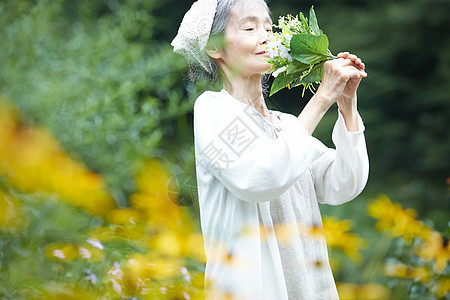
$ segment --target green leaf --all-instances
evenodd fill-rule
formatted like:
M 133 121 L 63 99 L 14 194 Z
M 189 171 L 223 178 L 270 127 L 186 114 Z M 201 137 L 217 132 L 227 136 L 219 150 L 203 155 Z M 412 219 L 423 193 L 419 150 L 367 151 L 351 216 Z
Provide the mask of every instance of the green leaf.
M 315 12 L 313 8 L 313 6 L 311 6 L 309 14 L 309 25 L 310 29 L 314 32 L 315 35 L 319 36 L 321 33 L 320 29 L 319 28 L 318 23 Z
M 302 78 L 298 83 L 298 84 L 307 83 L 316 83 L 321 81 L 323 76 L 323 66 L 324 62 L 323 62 L 314 66 L 309 74 Z
M 299 15 L 302 25 L 303 23 L 306 27 L 308 25 L 308 21 L 304 16 L 302 12 L 300 12 Z
M 299 72 L 291 74 L 287 74 L 284 72 L 278 75 L 273 82 L 271 88 L 270 95 L 268 96 L 271 96 L 280 90 L 284 88 L 289 84 L 291 84 L 294 80 L 300 76 L 301 76 L 301 72 Z
M 286 73 L 287 75 L 292 74 L 298 72 L 300 72 L 306 70 L 310 67 L 310 65 L 302 63 L 296 60 L 293 60 L 288 66 Z
M 290 45 L 291 51 L 291 56 L 298 61 L 305 64 L 313 64 L 318 63 L 323 60 L 325 60 L 329 57 L 328 52 L 328 37 L 324 34 L 318 36 L 307 34 L 301 33 L 303 34 L 297 34 L 292 37 Z

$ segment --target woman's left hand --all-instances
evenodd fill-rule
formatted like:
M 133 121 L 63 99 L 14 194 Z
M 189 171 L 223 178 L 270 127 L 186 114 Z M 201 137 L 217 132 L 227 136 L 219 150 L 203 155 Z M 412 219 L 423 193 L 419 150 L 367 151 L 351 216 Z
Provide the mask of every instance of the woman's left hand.
M 365 64 L 356 56 L 348 52 L 338 53 L 337 59 L 329 60 L 324 63 L 324 68 L 322 82 L 317 91 L 302 111 L 298 118 L 306 130 L 311 134 L 314 130 L 318 123 L 325 113 L 333 103 L 337 102 L 338 107 L 344 118 L 345 123 L 348 130 L 354 132 L 359 130 L 358 122 L 357 103 L 356 91 L 362 78 L 367 76 L 365 70 Z
M 356 78 L 352 78 L 348 80 L 342 92 L 341 97 L 337 98 L 337 103 L 340 109 L 344 110 L 348 109 L 356 104 L 356 92 L 359 85 L 363 76 Z M 338 59 L 347 59 L 351 61 L 353 66 L 359 70 L 363 71 L 364 77 L 368 76 L 365 70 L 365 64 L 355 55 L 348 52 L 342 52 L 337 55 Z

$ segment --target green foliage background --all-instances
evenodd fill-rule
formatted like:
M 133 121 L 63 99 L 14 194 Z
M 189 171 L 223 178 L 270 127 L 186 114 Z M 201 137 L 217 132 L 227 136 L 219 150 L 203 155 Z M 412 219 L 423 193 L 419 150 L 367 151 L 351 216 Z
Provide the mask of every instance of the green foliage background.
M 176 156 L 180 155 L 171 149 L 183 135 L 177 132 L 187 129 L 182 120 L 191 109 L 193 103 L 187 98 L 183 80 L 185 65 L 183 58 L 171 54 L 171 47 L 166 42 L 153 40 L 153 31 L 157 29 L 157 20 L 152 14 L 157 2 L 151 1 L 144 3 L 133 1 L 115 5 L 106 2 L 36 1 L 24 2 L 8 1 L 1 4 L 1 33 L 0 78 L 1 90 L 25 112 L 30 123 L 41 124 L 49 128 L 67 150 L 94 171 L 105 174 L 111 190 L 118 203 L 125 205 L 125 196 L 135 188 L 129 173 L 134 169 L 139 157 L 159 156 L 164 157 L 170 151 Z
M 304 13 L 313 3 L 321 29 L 326 33 L 330 41 L 330 49 L 334 54 L 343 51 L 351 51 L 361 57 L 366 64 L 369 76 L 361 84 L 359 91 L 359 109 L 366 126 L 366 137 L 371 165 L 369 181 L 364 195 L 384 191 L 405 206 L 417 209 L 421 217 L 433 219 L 440 229 L 446 228 L 448 219 L 449 200 L 447 187 L 445 181 L 449 177 L 450 157 L 450 138 L 448 130 L 450 117 L 450 56 L 450 42 L 443 37 L 448 35 L 450 3 L 446 1 L 367 1 L 307 1 L 298 6 L 295 1 L 283 1 L 283 4 L 271 3 L 275 16 L 296 12 L 296 7 Z M 300 91 L 287 91 L 270 101 L 283 109 L 298 113 L 306 100 L 294 101 L 295 97 L 300 100 Z M 336 117 L 336 110 L 330 110 L 314 134 L 331 146 L 330 133 Z M 351 210 L 356 203 L 351 203 L 338 209 Z M 335 208 L 327 210 L 330 214 Z
M 20 107 L 30 124 L 39 124 L 47 127 L 70 154 L 90 169 L 105 175 L 111 193 L 119 204 L 125 206 L 127 197 L 136 188 L 131 176 L 138 162 L 145 157 L 159 157 L 168 164 L 183 187 L 195 185 L 195 171 L 193 162 L 192 105 L 202 86 L 195 87 L 184 79 L 187 67 L 183 58 L 172 53 L 170 42 L 175 35 L 180 21 L 192 1 L 134 0 L 128 1 L 108 0 L 98 1 L 2 0 L 0 4 L 0 91 Z M 334 53 L 348 50 L 360 56 L 367 65 L 368 78 L 363 80 L 359 92 L 359 108 L 366 126 L 366 135 L 371 165 L 370 178 L 365 192 L 353 202 L 337 207 L 321 207 L 326 214 L 355 219 L 360 234 L 370 237 L 369 228 L 373 228 L 373 222 L 364 216 L 365 200 L 383 191 L 404 206 L 418 209 L 421 218 L 429 219 L 440 231 L 445 229 L 448 221 L 449 195 L 446 181 L 450 174 L 449 102 L 450 88 L 450 41 L 448 37 L 450 2 L 445 0 L 375 1 L 283 1 L 270 1 L 274 18 L 289 13 L 306 12 L 313 3 L 319 24 L 330 40 L 330 50 Z M 271 108 L 298 114 L 311 95 L 301 98 L 301 89 L 279 92 L 267 101 Z M 315 135 L 331 146 L 331 132 L 337 113 L 335 107 L 323 119 Z M 191 206 L 194 217 L 199 213 L 190 187 L 182 191 L 183 204 Z

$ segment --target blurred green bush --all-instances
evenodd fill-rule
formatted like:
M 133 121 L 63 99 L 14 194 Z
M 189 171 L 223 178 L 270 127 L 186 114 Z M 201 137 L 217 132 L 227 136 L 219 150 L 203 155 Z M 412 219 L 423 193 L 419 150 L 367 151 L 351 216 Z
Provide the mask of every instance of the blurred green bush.
M 121 4 L 112 5 L 113 1 L 107 1 L 102 5 L 94 1 L 3 1 L 0 5 L 1 18 L 0 23 L 0 90 L 20 107 L 30 123 L 40 124 L 50 129 L 66 150 L 88 166 L 91 170 L 104 174 L 113 195 L 118 203 L 125 205 L 126 195 L 136 189 L 130 175 L 140 158 L 154 156 L 162 157 L 181 154 L 169 150 L 184 148 L 182 141 L 187 139 L 183 133 L 183 119 L 192 108 L 192 99 L 187 96 L 185 85 L 183 81 L 186 65 L 182 57 L 173 54 L 170 46 L 166 43 L 152 39 L 152 33 L 158 22 L 151 12 L 159 1 L 128 1 Z

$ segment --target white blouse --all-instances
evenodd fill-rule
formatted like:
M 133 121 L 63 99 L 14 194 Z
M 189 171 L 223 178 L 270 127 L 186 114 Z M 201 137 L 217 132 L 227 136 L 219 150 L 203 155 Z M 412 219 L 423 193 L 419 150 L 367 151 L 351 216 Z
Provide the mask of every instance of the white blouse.
M 364 135 L 364 126 L 358 114 L 359 132 L 348 132 L 340 112 L 332 134 L 336 150 L 328 148 L 304 129 L 296 116 L 278 111 L 270 111 L 279 118 L 276 124 L 268 122 L 256 109 L 234 98 L 225 89 L 218 92 L 208 91 L 199 96 L 194 105 L 194 132 L 197 180 L 202 231 L 207 259 L 205 274 L 208 290 L 207 299 L 220 299 L 224 296 L 230 296 L 234 299 L 339 299 L 329 264 L 326 243 L 320 231 L 322 224 L 318 202 L 336 205 L 351 201 L 362 191 L 367 181 L 369 165 Z

